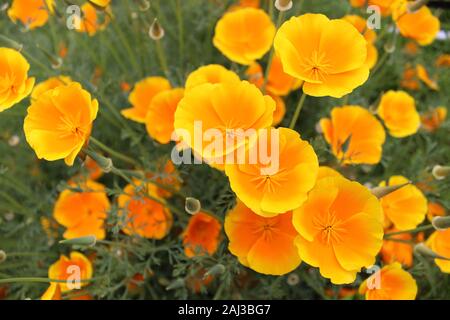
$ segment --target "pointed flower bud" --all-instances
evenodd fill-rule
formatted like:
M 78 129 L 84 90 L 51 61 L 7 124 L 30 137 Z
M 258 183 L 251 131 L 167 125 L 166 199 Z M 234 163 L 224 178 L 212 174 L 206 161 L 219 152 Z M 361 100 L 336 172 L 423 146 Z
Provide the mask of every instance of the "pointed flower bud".
M 0 264 L 6 261 L 7 257 L 6 253 L 4 252 L 6 251 L 0 250 Z
M 88 235 L 90 236 L 85 236 L 71 239 L 58 241 L 61 244 L 67 245 L 86 246 L 91 247 L 95 246 L 97 240 L 95 236 L 93 235 Z
M 226 270 L 226 267 L 222 264 L 217 264 L 212 267 L 204 274 L 203 279 L 205 279 L 210 276 L 214 276 L 223 274 Z
M 422 242 L 414 246 L 414 252 L 425 257 L 429 257 L 434 259 L 438 259 L 449 260 L 450 262 L 450 258 L 444 257 L 440 255 L 439 255 L 433 251 Z
M 155 18 L 151 26 L 150 25 L 149 34 L 150 38 L 156 41 L 162 39 L 164 36 L 165 32 L 161 25 L 159 23 L 157 19 L 158 18 Z
M 185 201 L 185 209 L 189 214 L 193 215 L 197 213 L 201 210 L 201 203 L 198 199 L 191 197 L 187 197 Z
M 432 219 L 432 223 L 433 227 L 437 230 L 445 230 L 449 228 L 450 228 L 450 216 L 437 216 Z
M 385 196 L 400 189 L 401 188 L 410 184 L 412 183 L 409 181 L 407 182 L 402 184 L 390 186 L 374 187 L 376 188 L 371 189 L 371 193 L 380 199 Z
M 172 290 L 178 289 L 184 287 L 185 285 L 185 280 L 181 278 L 178 278 L 169 284 L 166 288 L 167 291 Z
M 275 6 L 278 10 L 283 12 L 291 9 L 293 5 L 293 1 L 291 0 L 276 0 L 275 2 Z
M 446 177 L 450 175 L 450 166 L 445 166 L 435 165 L 432 170 L 432 173 L 435 179 L 438 180 L 442 180 L 446 178 Z

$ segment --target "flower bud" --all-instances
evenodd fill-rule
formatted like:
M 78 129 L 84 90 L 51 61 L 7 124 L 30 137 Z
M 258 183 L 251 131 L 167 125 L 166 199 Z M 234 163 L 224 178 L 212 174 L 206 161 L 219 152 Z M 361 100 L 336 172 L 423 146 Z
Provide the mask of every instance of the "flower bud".
M 185 201 L 185 209 L 189 214 L 193 215 L 197 213 L 201 210 L 201 203 L 198 199 L 191 197 L 187 197 Z
M 139 10 L 143 12 L 148 10 L 150 7 L 150 2 L 147 0 L 139 0 Z
M 430 1 L 428 0 L 417 0 L 413 2 L 408 2 L 407 5 L 407 12 L 409 13 L 413 13 L 417 11 L 427 4 Z
M 20 139 L 18 135 L 15 134 L 13 135 L 8 139 L 8 143 L 11 147 L 15 147 L 16 146 L 20 143 Z
M 172 290 L 178 289 L 184 287 L 185 285 L 185 280 L 182 278 L 178 278 L 169 284 L 166 288 L 167 291 Z
M 432 219 L 432 223 L 433 227 L 437 230 L 445 230 L 449 228 L 450 228 L 450 216 L 437 216 Z
M 6 251 L 0 250 L 0 264 L 6 261 L 7 257 L 6 253 L 4 252 Z
M 450 175 L 450 166 L 445 166 L 435 165 L 432 170 L 432 174 L 436 180 L 442 180 L 446 178 L 446 177 Z
M 296 273 L 292 273 L 288 275 L 287 280 L 286 280 L 288 285 L 293 286 L 298 285 L 300 281 L 300 277 Z
M 224 273 L 226 271 L 226 267 L 222 264 L 216 264 L 216 265 L 212 267 L 204 274 L 203 279 L 205 279 L 210 276 L 220 275 Z
M 293 1 L 291 0 L 276 0 L 275 2 L 275 6 L 278 10 L 282 12 L 287 11 L 291 9 L 293 5 Z
M 372 189 L 371 188 L 371 193 L 380 199 L 385 196 L 400 189 L 401 188 L 410 184 L 412 183 L 409 181 L 407 182 L 402 184 L 390 186 L 386 186 L 376 187 Z
M 149 34 L 150 38 L 156 41 L 162 39 L 164 36 L 165 32 L 161 25 L 159 23 L 157 19 L 158 18 L 155 18 L 151 26 L 150 25 Z
M 435 259 L 437 259 L 450 260 L 450 258 L 447 258 L 439 255 L 433 251 L 422 242 L 414 246 L 414 252 L 425 257 L 429 257 Z
M 88 235 L 90 236 L 85 236 L 71 239 L 59 241 L 59 244 L 69 245 L 82 246 L 86 246 L 91 247 L 95 246 L 97 240 L 95 236 L 93 235 Z

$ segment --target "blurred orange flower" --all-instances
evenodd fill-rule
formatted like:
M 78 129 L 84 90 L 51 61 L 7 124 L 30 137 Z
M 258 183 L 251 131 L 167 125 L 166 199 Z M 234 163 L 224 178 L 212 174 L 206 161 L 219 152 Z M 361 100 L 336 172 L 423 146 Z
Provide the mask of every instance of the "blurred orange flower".
M 271 129 L 261 130 L 257 141 L 247 150 L 246 159 L 250 159 L 251 154 L 263 145 L 272 156 L 271 163 L 264 163 L 260 158 L 252 164 L 249 160 L 241 164 L 227 164 L 225 171 L 230 181 L 230 186 L 240 200 L 255 213 L 267 217 L 271 217 L 299 207 L 307 199 L 307 194 L 313 187 L 317 177 L 318 169 L 318 159 L 313 149 L 309 143 L 301 139 L 300 135 L 296 131 L 286 128 Z
M 242 9 L 251 7 L 252 8 L 259 8 L 260 6 L 260 0 L 239 0 L 237 4 L 234 4 L 229 7 L 228 11 L 234 11 Z
M 42 93 L 60 86 L 66 85 L 72 82 L 71 78 L 67 76 L 58 76 L 56 77 L 52 77 L 35 85 L 34 88 L 31 93 L 31 99 L 36 100 Z
M 385 266 L 379 271 L 372 275 L 362 283 L 359 289 L 360 294 L 364 295 L 366 300 L 415 300 L 418 290 L 416 281 L 407 271 L 403 270 L 400 263 L 392 263 L 392 264 Z M 377 279 L 379 279 L 379 283 L 377 283 Z
M 107 217 L 107 213 L 110 207 L 110 203 L 105 191 L 105 186 L 99 183 L 93 181 L 87 180 L 79 186 L 72 182 L 68 184 L 73 188 L 83 188 L 82 192 L 73 191 L 68 189 L 61 192 L 54 206 L 53 212 L 53 216 L 57 222 L 67 228 L 63 236 L 66 239 L 70 239 L 84 236 L 93 235 L 98 239 L 105 239 L 105 232 L 104 221 Z
M 74 288 L 70 288 L 68 284 L 77 285 L 76 280 L 80 280 L 79 285 L 81 287 L 88 285 L 88 282 L 82 280 L 88 280 L 92 278 L 93 272 L 93 267 L 91 262 L 86 256 L 81 253 L 75 251 L 71 251 L 69 259 L 67 256 L 63 255 L 60 256 L 59 260 L 50 266 L 48 272 L 48 278 L 55 280 L 69 280 L 65 282 L 58 282 L 62 293 L 72 290 Z M 80 275 L 79 279 L 76 279 L 75 275 Z M 74 280 L 75 283 L 71 283 L 70 279 Z
M 436 60 L 435 65 L 438 67 L 450 67 L 450 54 L 440 54 Z
M 201 292 L 202 288 L 205 288 L 214 280 L 214 276 L 210 275 L 209 275 L 205 277 L 206 271 L 204 268 L 200 268 L 200 269 L 192 274 L 189 274 L 186 278 L 186 287 L 190 290 L 197 294 Z
M 395 228 L 402 230 L 407 230 L 416 228 L 425 218 L 428 209 L 427 206 L 427 200 L 420 190 L 415 185 L 409 184 L 381 198 L 381 202 L 386 219 L 394 224 Z M 387 183 L 384 181 L 380 182 L 379 186 L 393 186 L 406 183 L 410 180 L 402 176 L 391 176 Z
M 215 84 L 203 84 L 186 91 L 184 97 L 180 102 L 175 113 L 174 127 L 178 136 L 183 138 L 183 133 L 188 132 L 190 136 L 183 140 L 195 153 L 206 161 L 218 164 L 223 164 L 225 155 L 233 152 L 247 143 L 253 136 L 240 139 L 229 133 L 235 130 L 241 130 L 245 132 L 249 129 L 259 129 L 269 127 L 273 121 L 273 113 L 275 109 L 275 103 L 272 98 L 263 95 L 257 87 L 245 81 L 233 81 Z M 222 151 L 217 148 L 212 148 L 207 144 L 201 144 L 195 143 L 195 137 L 200 133 L 203 137 L 204 132 L 211 129 L 217 131 L 217 134 L 221 134 L 222 141 L 215 141 L 216 144 L 222 143 Z M 201 129 L 195 126 L 201 121 Z
M 326 118 L 320 119 L 320 125 L 326 141 L 330 144 L 333 153 L 343 164 L 375 164 L 380 162 L 382 154 L 382 147 L 385 141 L 385 132 L 383 127 L 376 117 L 367 110 L 359 106 L 334 107 L 331 112 L 331 119 Z
M 185 86 L 186 90 L 191 89 L 197 86 L 202 84 L 209 83 L 213 84 L 232 81 L 240 81 L 239 76 L 235 72 L 231 71 L 220 65 L 216 64 L 210 64 L 199 68 L 190 73 L 186 81 Z
M 96 119 L 98 110 L 98 100 L 91 100 L 91 95 L 81 87 L 80 83 L 72 82 L 72 83 L 49 90 L 39 95 L 37 99 L 32 101 L 31 105 L 28 109 L 28 113 L 24 121 L 24 130 L 27 141 L 34 150 L 39 159 L 45 159 L 49 161 L 64 159 L 67 165 L 72 166 L 77 155 L 85 144 L 90 136 L 93 121 Z
M 54 0 L 13 0 L 10 8 L 7 13 L 10 19 L 14 22 L 19 21 L 29 29 L 34 29 L 41 26 L 45 25 L 49 17 L 49 13 L 53 13 L 54 9 Z
M 407 64 L 404 69 L 402 78 L 400 82 L 400 86 L 407 89 L 412 90 L 417 90 L 420 88 L 420 84 L 416 77 L 417 75 L 416 69 Z
M 146 119 L 146 116 L 153 98 L 159 93 L 168 90 L 172 88 L 168 80 L 162 77 L 148 77 L 136 83 L 133 90 L 130 94 L 128 100 L 132 104 L 132 108 L 125 109 L 121 111 L 122 115 L 126 118 L 140 123 L 145 123 Z
M 105 29 L 110 20 L 111 13 L 106 14 L 105 17 L 100 17 L 95 6 L 88 2 L 87 2 L 81 6 L 82 16 L 80 23 L 79 28 L 75 29 L 79 32 L 84 33 L 88 33 L 89 36 L 93 36 L 97 32 Z
M 382 118 L 392 137 L 401 138 L 414 134 L 418 131 L 420 124 L 420 116 L 416 109 L 414 98 L 404 91 L 395 91 L 391 90 L 383 94 L 377 111 L 379 116 Z
M 276 53 L 280 56 L 284 71 L 291 76 L 306 81 L 303 85 L 303 90 L 306 94 L 314 96 L 330 96 L 339 98 L 351 92 L 357 87 L 361 86 L 369 77 L 369 69 L 365 63 L 367 58 L 367 42 L 353 25 L 342 19 L 331 20 L 321 14 L 305 14 L 299 17 L 293 17 L 282 25 L 275 36 L 274 44 Z
M 351 283 L 356 279 L 356 274 L 363 267 L 369 267 L 375 262 L 375 258 L 381 248 L 383 236 L 382 211 L 379 201 L 368 189 L 358 183 L 339 177 L 329 177 L 318 180 L 315 186 L 309 194 L 306 202 L 299 208 L 294 210 L 293 223 L 299 235 L 296 239 L 296 243 L 300 257 L 305 262 L 320 269 L 321 276 L 330 279 L 332 283 L 337 284 Z
M 138 235 L 145 238 L 156 239 L 162 239 L 168 234 L 171 228 L 173 220 L 172 215 L 169 209 L 165 207 L 163 199 L 158 197 L 155 186 L 151 184 L 144 185 L 141 181 L 134 180 L 134 185 L 130 184 L 124 188 L 124 193 L 118 197 L 118 204 L 121 210 L 120 215 L 124 217 L 124 226 L 121 230 L 128 235 Z M 136 190 L 140 188 L 143 190 Z
M 128 82 L 124 81 L 123 80 L 120 84 L 120 89 L 121 87 L 122 92 L 126 93 L 130 91 L 131 90 L 131 86 Z
M 445 230 L 437 230 L 427 239 L 426 243 L 429 248 L 436 253 L 441 256 L 450 259 L 450 245 L 449 247 L 450 239 L 450 228 Z M 445 273 L 450 273 L 450 260 L 436 259 L 434 261 L 441 271 Z
M 174 118 L 177 107 L 184 95 L 184 89 L 178 88 L 161 92 L 154 96 L 147 111 L 146 120 L 146 128 L 149 135 L 161 144 L 167 144 L 171 141 L 174 130 Z
M 421 124 L 422 126 L 426 131 L 433 132 L 439 128 L 444 122 L 446 118 L 447 114 L 447 108 L 443 106 L 439 107 L 437 107 L 421 115 Z
M 297 234 L 292 224 L 292 211 L 275 217 L 267 218 L 254 213 L 241 202 L 239 200 L 236 207 L 227 214 L 224 225 L 225 231 L 229 239 L 229 249 L 232 254 L 236 256 L 242 264 L 257 272 L 264 274 L 277 275 L 282 275 L 291 272 L 299 266 L 301 261 L 294 244 L 294 240 Z
M 10 108 L 30 94 L 35 82 L 35 78 L 29 78 L 27 74 L 30 66 L 21 53 L 13 49 L 1 47 L 0 50 L 0 70 L 1 74 L 0 91 L 0 112 Z
M 412 41 L 408 41 L 405 45 L 404 50 L 405 48 L 406 53 L 413 56 L 417 54 L 419 49 L 419 48 L 416 42 Z
M 271 48 L 276 29 L 269 16 L 262 9 L 248 8 L 244 8 L 239 10 L 226 13 L 217 23 L 213 40 L 213 44 L 217 48 L 228 58 L 232 61 L 245 65 L 249 65 L 256 60 L 262 58 Z
M 51 282 L 47 290 L 45 292 L 41 297 L 41 300 L 61 300 L 61 288 L 59 283 Z
M 390 238 L 396 239 L 394 240 L 387 239 L 383 241 L 383 245 L 380 254 L 382 259 L 385 264 L 389 264 L 394 262 L 398 262 L 407 267 L 411 267 L 413 263 L 413 238 L 411 234 L 406 233 L 390 236 Z M 399 231 L 399 230 L 393 228 L 385 232 L 388 233 Z M 411 241 L 411 243 L 406 243 L 400 241 Z M 394 241 L 396 240 L 401 240 L 399 241 Z
M 439 216 L 445 216 L 446 214 L 446 209 L 440 203 L 436 202 L 428 202 L 428 206 L 427 219 L 431 222 L 434 217 Z
M 100 178 L 103 174 L 103 170 L 102 169 L 95 160 L 88 156 L 86 156 L 86 158 L 84 162 L 84 168 L 85 168 L 87 172 L 87 176 L 88 180 L 96 180 Z
M 191 257 L 206 254 L 210 255 L 214 254 L 218 247 L 221 227 L 220 222 L 214 217 L 208 214 L 202 212 L 198 212 L 190 218 L 189 222 L 183 234 L 183 243 L 186 256 Z
M 433 90 L 439 90 L 439 87 L 436 81 L 430 78 L 427 71 L 423 65 L 421 64 L 417 64 L 416 66 L 417 74 L 418 78 L 424 82 L 427 86 Z
M 434 16 L 428 7 L 423 6 L 418 10 L 414 12 L 409 12 L 401 7 L 397 10 L 393 10 L 393 18 L 402 36 L 413 39 L 423 46 L 431 44 L 436 37 L 440 29 L 440 22 L 438 18 Z

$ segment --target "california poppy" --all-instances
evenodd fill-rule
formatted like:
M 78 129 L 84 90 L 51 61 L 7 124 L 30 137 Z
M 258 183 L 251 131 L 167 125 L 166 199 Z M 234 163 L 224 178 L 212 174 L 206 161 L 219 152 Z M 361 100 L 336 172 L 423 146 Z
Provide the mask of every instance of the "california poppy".
M 398 262 L 407 267 L 411 267 L 413 263 L 413 238 L 411 234 L 407 233 L 403 233 L 391 236 L 383 241 L 383 245 L 380 254 L 382 259 L 384 263 L 389 264 L 394 262 Z M 388 233 L 399 231 L 397 229 L 393 228 L 385 232 Z M 404 243 L 409 241 L 412 243 Z
M 51 282 L 47 290 L 45 292 L 41 297 L 41 300 L 61 300 L 61 288 L 59 283 Z
M 271 218 L 263 217 L 253 212 L 238 200 L 237 206 L 226 215 L 224 226 L 226 234 L 229 240 L 229 249 L 231 253 L 237 257 L 242 264 L 262 274 L 281 275 L 291 272 L 299 266 L 301 261 L 294 244 L 294 240 L 297 234 L 292 224 L 292 212 L 285 213 Z
M 35 100 L 36 99 L 43 93 L 47 91 L 55 88 L 61 86 L 66 85 L 72 82 L 71 78 L 67 76 L 59 76 L 57 77 L 53 77 L 49 78 L 46 80 L 35 85 L 31 94 L 31 99 Z
M 41 26 L 45 25 L 48 20 L 50 13 L 53 13 L 54 7 L 54 0 L 35 0 L 31 1 L 27 0 L 13 0 L 10 8 L 7 13 L 10 18 L 13 22 L 19 21 L 29 29 L 34 29 Z
M 186 81 L 185 86 L 186 90 L 187 90 L 202 84 L 209 83 L 213 84 L 217 83 L 233 81 L 240 81 L 239 76 L 235 72 L 231 71 L 220 65 L 216 64 L 210 64 L 199 68 L 190 73 Z
M 418 290 L 416 281 L 407 271 L 403 270 L 400 263 L 396 262 L 389 265 L 384 266 L 381 270 L 372 275 L 362 283 L 359 289 L 360 294 L 364 295 L 366 300 L 415 300 Z
M 219 244 L 219 241 L 221 226 L 220 222 L 214 217 L 204 212 L 198 212 L 190 218 L 189 222 L 183 234 L 183 244 L 185 249 L 185 253 L 189 258 L 197 255 L 207 254 L 212 255 L 216 251 Z
M 330 279 L 332 283 L 337 284 L 351 283 L 356 279 L 356 274 L 361 268 L 373 265 L 375 258 L 382 246 L 383 232 L 383 223 L 382 209 L 378 200 L 368 189 L 358 183 L 339 177 L 330 177 L 318 180 L 315 186 L 310 192 L 307 199 L 300 208 L 294 210 L 293 223 L 299 235 L 296 239 L 296 243 L 300 257 L 305 262 L 319 269 L 322 276 Z
M 39 95 L 37 99 L 32 101 L 31 105 L 28 109 L 28 113 L 24 121 L 24 130 L 27 141 L 34 150 L 39 159 L 45 159 L 49 161 L 64 159 L 66 164 L 70 166 L 73 165 L 75 158 L 87 141 L 90 135 L 93 121 L 96 119 L 98 110 L 98 103 L 96 99 L 91 99 L 91 95 L 81 87 L 80 83 L 72 82 L 72 83 L 49 90 Z
M 423 221 L 427 212 L 427 200 L 420 190 L 416 186 L 409 184 L 381 198 L 381 202 L 385 216 L 388 221 L 392 222 L 395 227 L 400 230 L 404 230 L 413 229 Z M 391 176 L 387 182 L 383 181 L 378 185 L 383 186 L 391 186 L 403 184 L 408 182 L 408 179 L 402 176 Z
M 424 82 L 430 89 L 435 90 L 439 90 L 439 87 L 436 81 L 436 80 L 430 78 L 430 77 L 427 71 L 423 65 L 421 64 L 417 64 L 416 66 L 417 74 L 418 78 Z
M 86 256 L 79 252 L 72 251 L 69 257 L 61 255 L 58 261 L 57 261 L 49 267 L 48 274 L 48 278 L 56 280 L 68 280 L 65 282 L 58 282 L 62 293 L 75 289 L 70 287 L 70 284 L 75 285 L 73 286 L 79 285 L 79 287 L 83 287 L 89 284 L 86 280 L 91 279 L 93 274 L 93 267 L 91 262 Z M 79 275 L 79 279 L 76 278 L 76 275 Z M 71 283 L 70 279 L 71 280 L 76 283 Z
M 351 92 L 357 87 L 361 86 L 369 77 L 369 69 L 366 64 L 367 54 L 367 43 L 365 39 L 351 23 L 341 19 L 330 20 L 323 14 L 305 14 L 298 17 L 293 17 L 282 25 L 275 36 L 274 44 L 276 52 L 280 58 L 283 66 L 284 72 L 300 80 L 304 80 L 303 89 L 304 93 L 314 96 L 330 96 L 339 98 Z
M 420 124 L 420 117 L 416 109 L 414 98 L 404 91 L 394 91 L 390 90 L 383 95 L 379 104 L 377 112 L 384 122 L 389 131 L 390 135 L 397 138 L 402 138 L 414 134 L 418 131 Z
M 130 94 L 128 100 L 132 104 L 132 108 L 125 109 L 121 111 L 122 115 L 126 118 L 141 123 L 145 123 L 147 113 L 153 98 L 159 93 L 168 90 L 172 88 L 168 80 L 162 77 L 148 77 L 136 83 L 133 90 Z
M 421 122 L 422 127 L 427 131 L 432 132 L 436 131 L 444 122 L 447 116 L 447 108 L 443 106 L 442 106 L 429 110 L 428 112 L 424 113 L 420 116 Z
M 30 66 L 21 53 L 13 49 L 1 47 L 0 50 L 0 76 L 2 80 L 0 86 L 0 112 L 10 108 L 30 94 L 31 91 L 35 82 L 35 78 L 28 78 L 28 71 Z
M 446 209 L 440 203 L 436 202 L 428 202 L 428 208 L 427 215 L 427 219 L 431 222 L 434 217 L 439 216 L 445 216 L 446 214 Z
M 326 141 L 330 144 L 333 154 L 341 161 L 345 164 L 376 164 L 381 160 L 382 152 L 382 147 L 385 141 L 385 132 L 383 127 L 376 117 L 367 110 L 359 106 L 334 107 L 331 112 L 331 119 L 326 118 L 320 119 L 320 125 Z
M 439 255 L 446 258 L 450 258 L 450 249 L 449 245 L 450 241 L 450 228 L 445 230 L 437 230 L 432 234 L 430 236 L 427 240 L 426 244 L 427 244 L 429 248 Z M 445 273 L 450 273 L 450 260 L 439 259 L 435 259 L 434 261 L 441 271 Z
M 228 58 L 232 61 L 245 65 L 249 65 L 256 60 L 262 58 L 271 48 L 276 29 L 269 16 L 262 10 L 249 7 L 226 13 L 217 23 L 213 40 L 213 44 L 217 48 Z
M 437 57 L 435 64 L 438 67 L 450 67 L 450 54 L 442 54 Z
M 111 13 L 106 14 L 104 18 L 100 17 L 95 6 L 88 2 L 86 2 L 81 6 L 82 16 L 79 27 L 75 31 L 86 33 L 90 36 L 92 36 L 99 31 L 105 29 L 110 20 Z

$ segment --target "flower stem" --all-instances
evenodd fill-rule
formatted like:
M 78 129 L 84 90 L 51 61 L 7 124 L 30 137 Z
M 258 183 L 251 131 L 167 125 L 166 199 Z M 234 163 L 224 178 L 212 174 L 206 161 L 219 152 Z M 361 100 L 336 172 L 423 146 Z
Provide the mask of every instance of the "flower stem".
M 434 228 L 432 224 L 428 224 L 428 225 L 423 226 L 413 229 L 398 231 L 385 234 L 384 237 L 385 239 L 390 237 L 393 236 L 408 233 L 416 233 L 432 229 Z
M 95 138 L 91 136 L 89 140 L 98 147 L 112 156 L 125 162 L 133 165 L 137 166 L 138 164 L 135 160 L 127 156 L 126 156 L 119 152 L 112 149 L 101 142 Z
M 155 44 L 157 56 L 160 63 L 160 66 L 166 77 L 168 78 L 169 74 L 169 71 L 167 66 L 167 62 L 165 57 L 163 48 L 162 48 L 160 40 L 156 40 L 155 42 L 156 42 Z
M 293 117 L 290 123 L 289 129 L 294 129 L 295 126 L 297 121 L 300 114 L 300 112 L 304 104 L 307 95 L 304 93 L 302 93 L 302 95 L 297 106 Z
M 183 65 L 184 59 L 184 28 L 182 11 L 181 4 L 181 0 L 175 0 L 176 2 L 176 15 L 178 26 L 178 35 L 179 55 L 181 64 Z
M 39 277 L 19 277 L 17 278 L 6 278 L 0 279 L 0 284 L 9 283 L 25 282 L 32 283 L 51 283 L 49 282 L 65 283 L 68 281 L 66 280 L 62 280 L 54 279 Z M 80 279 L 80 282 L 89 282 L 93 280 L 94 279 Z

